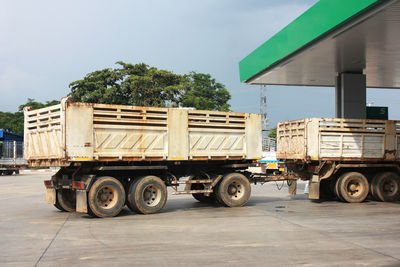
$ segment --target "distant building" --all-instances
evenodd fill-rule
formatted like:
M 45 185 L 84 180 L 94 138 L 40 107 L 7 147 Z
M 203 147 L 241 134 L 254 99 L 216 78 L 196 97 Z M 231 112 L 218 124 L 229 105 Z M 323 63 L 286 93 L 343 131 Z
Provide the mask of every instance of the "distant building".
M 271 138 L 267 136 L 263 136 L 262 145 L 262 150 L 265 151 L 276 151 L 276 140 L 275 138 Z
M 13 133 L 9 131 L 4 129 L 0 129 L 0 141 L 18 141 L 22 142 L 23 140 L 23 136 L 15 133 Z
M 22 158 L 23 156 L 23 136 L 18 134 L 16 134 L 4 129 L 0 129 L 0 159 L 9 158 Z

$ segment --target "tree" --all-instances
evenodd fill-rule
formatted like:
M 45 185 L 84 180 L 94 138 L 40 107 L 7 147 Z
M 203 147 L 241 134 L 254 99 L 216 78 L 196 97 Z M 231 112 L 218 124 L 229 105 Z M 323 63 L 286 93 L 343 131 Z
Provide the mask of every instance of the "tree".
M 268 137 L 272 138 L 276 138 L 277 134 L 277 128 L 272 128 L 274 129 L 270 129 L 269 132 Z
M 175 103 L 175 102 L 183 88 L 184 77 L 165 70 L 160 70 L 142 63 L 134 65 L 121 62 L 116 63 L 122 67 L 114 69 L 105 69 L 90 73 L 84 77 L 84 79 L 70 83 L 72 101 L 81 102 L 113 104 L 120 104 L 142 106 L 149 106 L 164 107 L 169 103 Z
M 75 81 L 69 84 L 71 91 L 69 95 L 72 97 L 72 101 L 77 102 L 100 103 L 128 104 L 128 98 L 121 96 L 121 88 L 120 83 L 122 79 L 122 74 L 118 72 L 111 69 L 104 69 L 90 73 L 84 77 L 84 79 Z
M 17 112 L 13 113 L 9 112 L 1 112 L 0 110 L 0 129 L 6 129 L 14 133 L 21 134 L 23 134 L 24 124 L 23 112 Z
M 114 69 L 109 68 L 93 72 L 88 74 L 81 80 L 74 81 L 70 84 L 72 101 L 79 102 L 99 103 L 108 104 L 119 104 L 141 106 L 151 106 L 160 107 L 175 106 L 193 107 L 198 109 L 221 110 L 229 110 L 229 104 L 230 94 L 222 84 L 215 81 L 209 74 L 205 74 L 193 72 L 187 75 L 178 75 L 166 70 L 160 70 L 154 67 L 150 67 L 144 63 L 134 64 L 125 63 L 120 61 L 116 63 L 118 67 Z
M 206 74 L 200 73 L 192 72 L 187 76 L 187 86 L 184 88 L 186 89 L 180 101 L 180 105 L 187 107 L 194 107 L 197 109 L 206 110 L 210 110 L 229 111 L 230 106 L 227 102 L 229 101 L 231 97 L 229 92 L 222 83 L 218 83 L 210 74 Z
M 148 69 L 144 76 L 132 74 L 126 78 L 122 84 L 122 91 L 131 93 L 130 104 L 140 106 L 146 106 L 165 107 L 169 104 L 175 106 L 177 105 L 176 101 L 182 91 L 183 87 L 184 77 L 165 70 L 159 70 L 153 67 Z

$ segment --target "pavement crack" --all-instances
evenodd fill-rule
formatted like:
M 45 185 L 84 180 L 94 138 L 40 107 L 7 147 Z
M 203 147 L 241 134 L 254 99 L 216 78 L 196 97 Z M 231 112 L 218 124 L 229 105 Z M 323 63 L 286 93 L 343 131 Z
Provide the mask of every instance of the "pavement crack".
M 102 245 L 108 248 L 112 248 L 106 244 L 96 237 L 92 231 L 92 223 L 90 223 L 89 226 L 89 232 L 93 239 Z
M 57 237 L 59 233 L 64 226 L 65 224 L 68 220 L 70 216 L 70 214 L 68 214 L 68 215 L 65 219 L 61 226 L 59 228 L 54 236 L 50 242 L 41 255 L 35 264 L 34 267 L 36 267 L 42 259 L 46 253 L 49 248 Z

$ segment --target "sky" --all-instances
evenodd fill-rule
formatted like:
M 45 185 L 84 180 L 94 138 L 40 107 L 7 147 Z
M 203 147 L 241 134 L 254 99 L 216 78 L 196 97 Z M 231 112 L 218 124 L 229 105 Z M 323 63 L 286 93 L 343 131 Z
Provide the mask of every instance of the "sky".
M 0 111 L 15 112 L 29 97 L 41 102 L 61 98 L 69 93 L 69 83 L 82 78 L 88 73 L 100 69 L 116 67 L 115 62 L 122 61 L 133 64 L 143 62 L 151 66 L 183 74 L 193 71 L 210 74 L 219 82 L 223 83 L 233 96 L 230 102 L 232 111 L 260 113 L 260 87 L 241 84 L 239 77 L 238 62 L 313 5 L 317 0 L 172 0 L 149 0 L 145 1 L 133 0 L 95 0 L 78 1 L 30 0 L 9 1 L 0 0 Z M 279 121 L 291 120 L 307 117 L 334 117 L 334 88 L 267 86 L 267 108 L 271 128 Z M 376 90 L 368 89 L 367 100 L 375 105 L 389 106 L 389 119 L 400 119 L 400 111 L 395 100 L 400 94 L 395 90 Z

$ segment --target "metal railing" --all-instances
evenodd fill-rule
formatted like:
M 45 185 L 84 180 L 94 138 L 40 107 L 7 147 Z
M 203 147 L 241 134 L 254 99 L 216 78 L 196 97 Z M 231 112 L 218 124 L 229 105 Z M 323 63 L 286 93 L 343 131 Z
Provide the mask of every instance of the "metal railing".
M 0 141 L 0 163 L 3 164 L 23 164 L 25 163 L 24 156 L 24 149 L 23 142 L 21 141 Z

